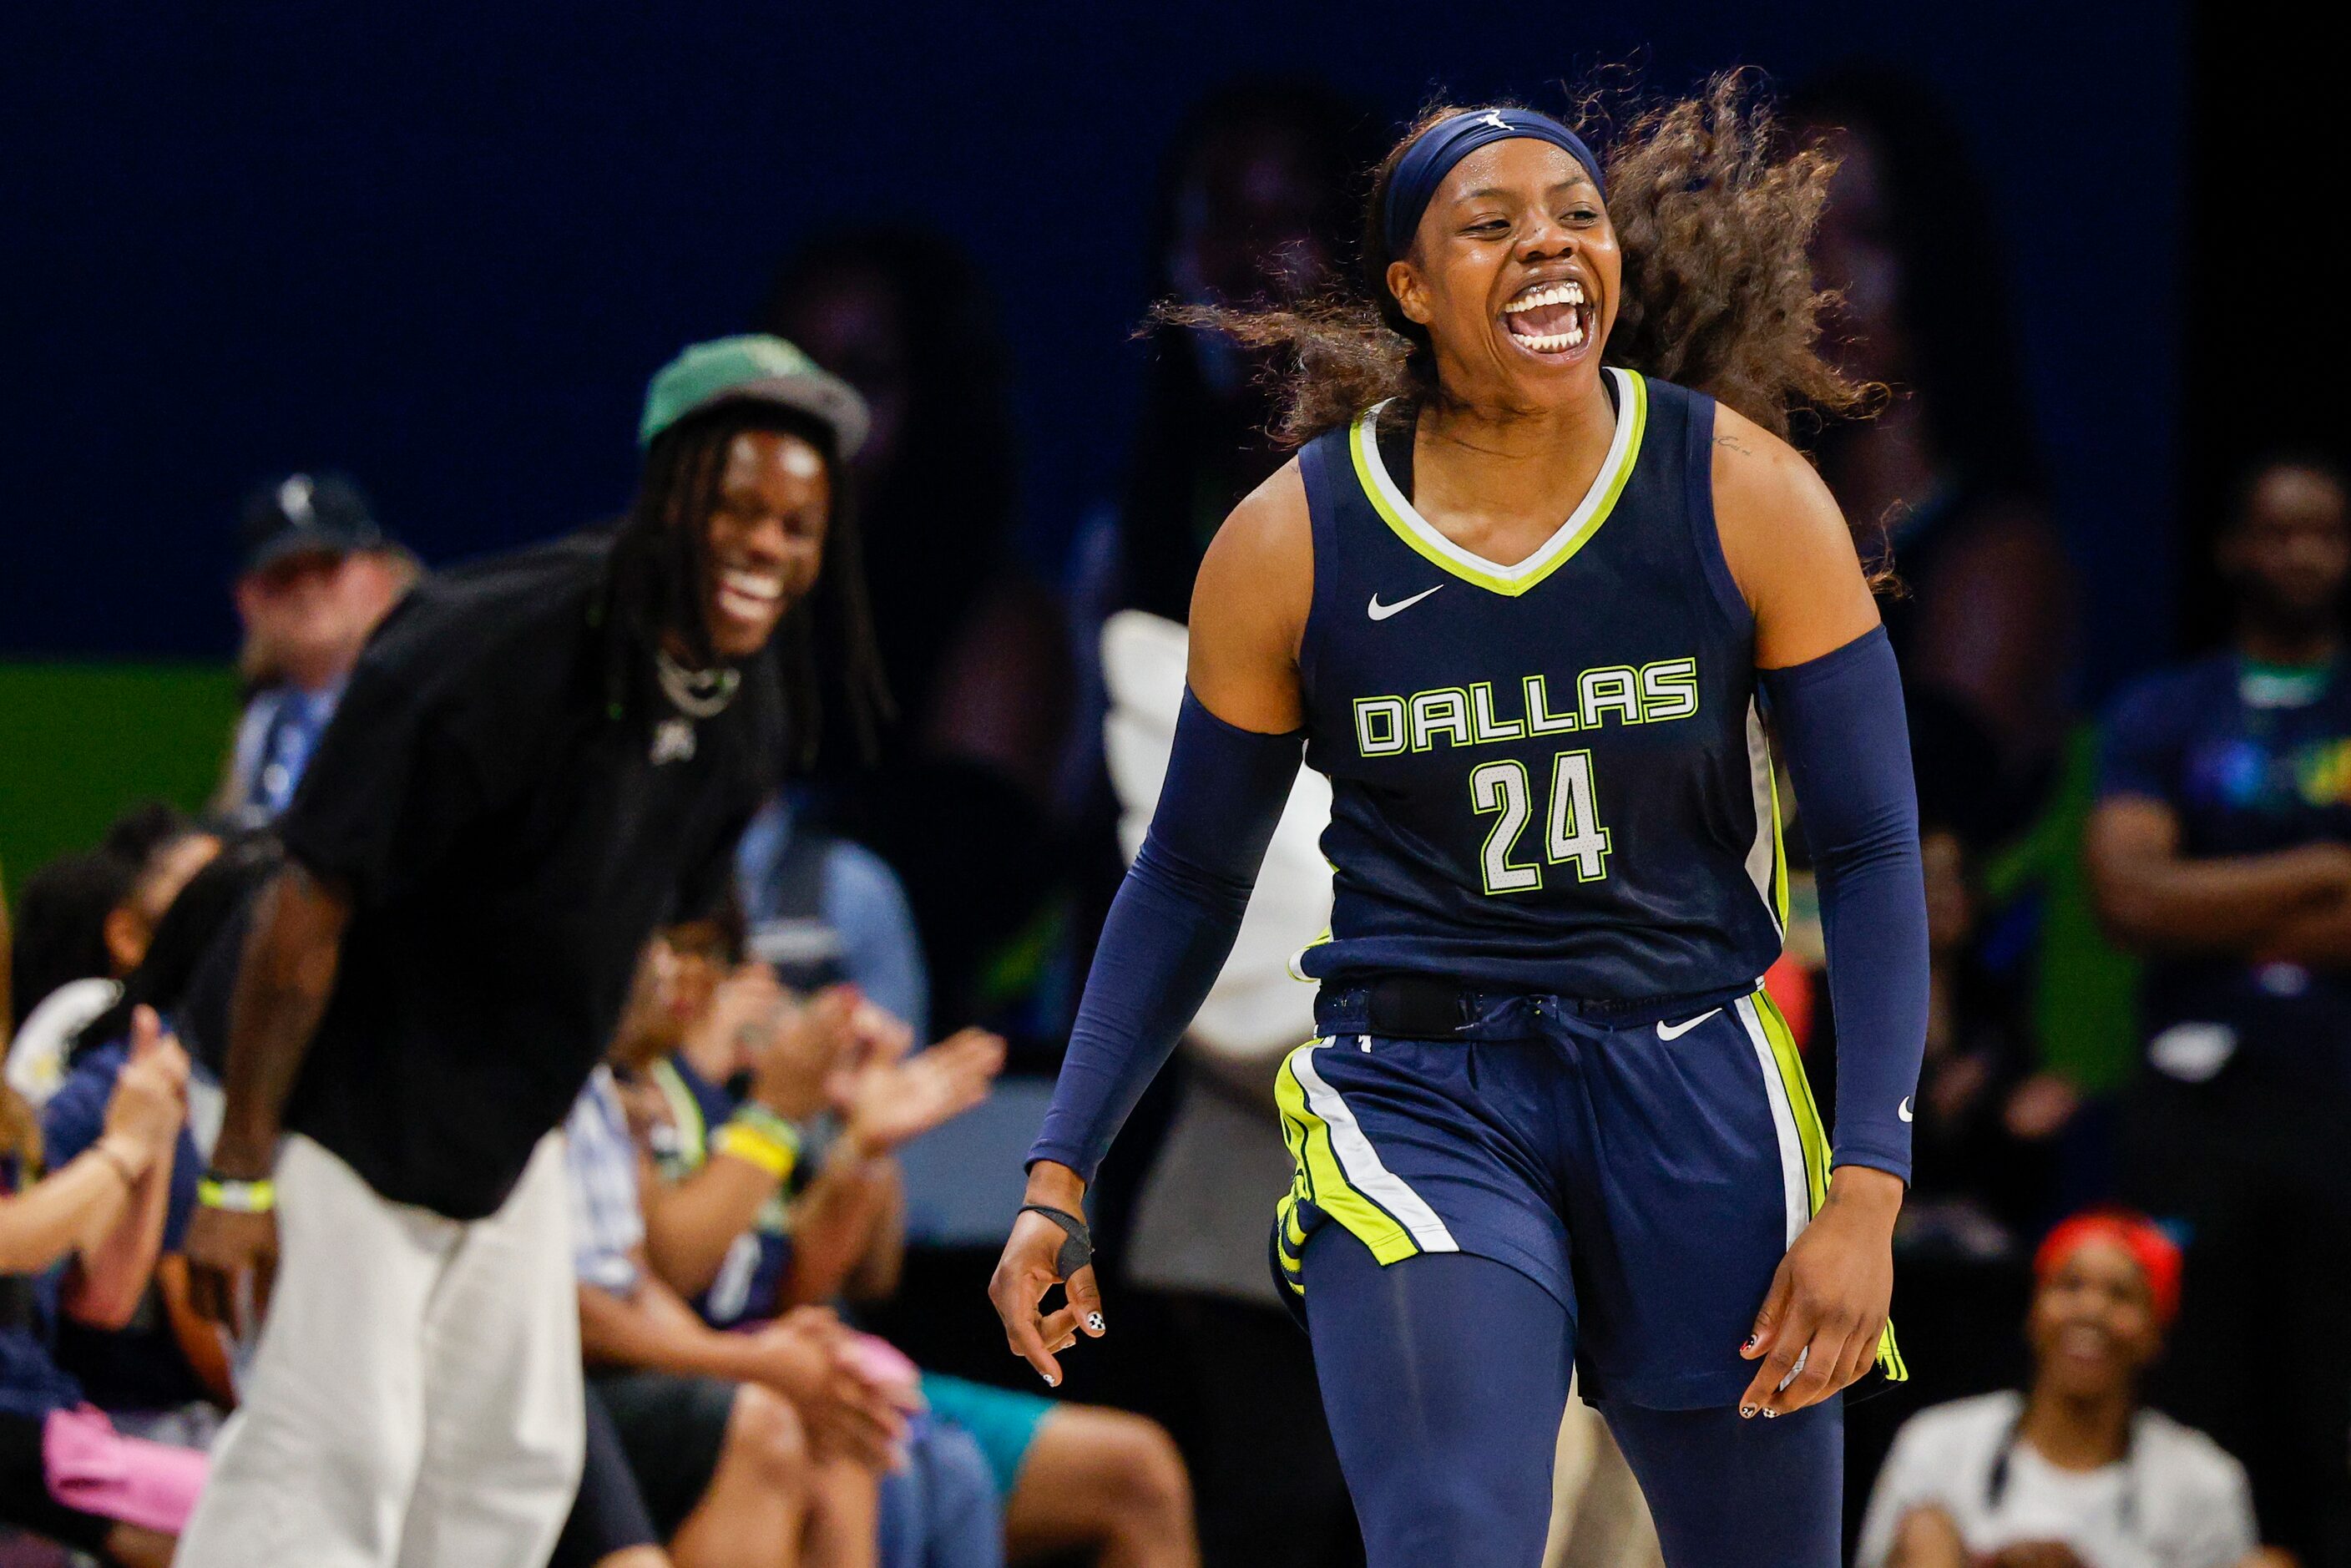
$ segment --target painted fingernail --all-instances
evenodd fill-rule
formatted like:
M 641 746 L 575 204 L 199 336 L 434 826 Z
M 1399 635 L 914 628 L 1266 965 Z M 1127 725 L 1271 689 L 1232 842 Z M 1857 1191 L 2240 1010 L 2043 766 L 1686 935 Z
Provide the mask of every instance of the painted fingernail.
M 1761 1412 L 1765 1419 L 1771 1419 L 1776 1418 L 1780 1412 L 1770 1408 L 1766 1408 Z
M 1741 1405 L 1740 1414 L 1742 1418 L 1752 1418 L 1757 1413 L 1758 1407 L 1751 1404 Z
M 1100 1334 L 1105 1332 L 1104 1318 L 1100 1312 L 1089 1313 L 1087 1320 L 1087 1325 L 1091 1332 L 1096 1334 Z
M 1760 1339 L 1760 1334 L 1750 1334 L 1741 1347 L 1743 1351 L 1750 1352 L 1754 1350 Z
M 1040 1375 L 1049 1387 L 1058 1386 L 1058 1380 L 1056 1376 L 1048 1373 L 1040 1373 Z

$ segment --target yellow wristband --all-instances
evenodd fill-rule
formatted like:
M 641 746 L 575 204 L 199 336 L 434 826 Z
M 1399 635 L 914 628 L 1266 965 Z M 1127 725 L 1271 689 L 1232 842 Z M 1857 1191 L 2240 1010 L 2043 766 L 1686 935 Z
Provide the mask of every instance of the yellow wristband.
M 764 1107 L 745 1105 L 718 1131 L 712 1144 L 716 1152 L 749 1162 L 779 1181 L 788 1180 L 796 1166 L 799 1153 L 799 1137 L 790 1124 Z
M 207 1176 L 198 1180 L 197 1200 L 202 1207 L 230 1212 L 256 1214 L 271 1212 L 275 1206 L 274 1182 L 266 1178 L 247 1181 L 222 1178 Z

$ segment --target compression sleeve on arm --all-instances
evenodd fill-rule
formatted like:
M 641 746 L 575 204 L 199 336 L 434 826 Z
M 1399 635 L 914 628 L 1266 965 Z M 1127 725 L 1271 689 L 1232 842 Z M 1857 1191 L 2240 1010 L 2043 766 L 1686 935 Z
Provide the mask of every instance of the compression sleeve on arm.
M 1822 657 L 1788 668 L 1758 672 L 1790 770 L 1815 871 L 1827 952 L 1828 982 L 1838 1041 L 1834 1163 L 1869 1166 L 1910 1179 L 1912 1137 L 1909 1115 L 1923 1054 L 1928 1012 L 1929 963 L 1916 794 L 1901 684 L 1895 657 L 1882 626 Z
M 1114 1135 L 1196 1014 L 1228 956 L 1264 856 L 1288 800 L 1302 753 L 1303 732 L 1272 735 L 1239 729 L 1210 714 L 1187 689 L 1179 713 L 1168 768 L 1148 832 L 1109 911 L 1076 1018 L 1051 1105 L 1029 1158 L 1067 1165 L 1089 1184 Z

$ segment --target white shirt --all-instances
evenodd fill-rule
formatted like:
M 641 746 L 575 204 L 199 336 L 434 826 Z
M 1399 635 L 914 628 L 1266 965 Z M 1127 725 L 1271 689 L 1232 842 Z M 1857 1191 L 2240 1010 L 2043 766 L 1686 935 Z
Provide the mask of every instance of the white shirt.
M 2005 1392 L 1939 1405 L 1914 1416 L 1901 1429 L 1872 1490 L 1855 1568 L 1883 1568 L 1901 1520 L 1917 1507 L 1936 1505 L 1950 1517 L 1970 1552 L 1985 1553 L 2026 1542 L 2054 1541 L 2067 1545 L 2090 1568 L 2229 1568 L 2255 1549 L 2257 1539 L 2247 1479 L 2241 1465 L 2207 1437 L 2149 1409 L 2136 1415 L 2128 1458 L 2091 1472 L 2060 1470 L 2022 1441 L 2010 1442 L 2023 1406 L 2021 1394 Z M 1991 1500 L 1991 1471 L 2005 1448 L 2009 1475 L 1996 1508 Z

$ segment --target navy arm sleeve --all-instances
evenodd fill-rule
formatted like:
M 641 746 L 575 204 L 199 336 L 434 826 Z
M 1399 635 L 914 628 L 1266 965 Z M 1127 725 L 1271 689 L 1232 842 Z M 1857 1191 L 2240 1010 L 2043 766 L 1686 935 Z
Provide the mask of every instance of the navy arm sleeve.
M 1823 657 L 1788 668 L 1758 672 L 1790 769 L 1815 870 L 1827 952 L 1828 982 L 1839 1041 L 1834 1163 L 1875 1166 L 1908 1181 L 1911 1172 L 1911 1108 L 1923 1055 L 1928 1010 L 1929 963 L 1916 792 L 1899 672 L 1882 626 Z
M 1067 1165 L 1089 1183 L 1119 1128 L 1198 1010 L 1230 952 L 1262 861 L 1288 799 L 1302 754 L 1303 732 L 1270 735 L 1237 728 L 1210 714 L 1187 689 L 1179 713 L 1169 765 L 1150 828 L 1105 920 L 1049 1113 L 1029 1158 Z

